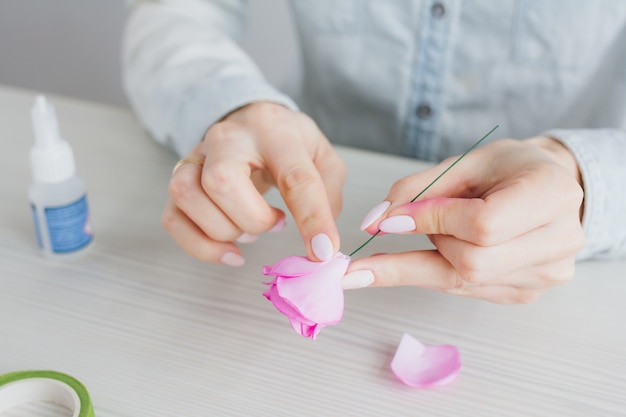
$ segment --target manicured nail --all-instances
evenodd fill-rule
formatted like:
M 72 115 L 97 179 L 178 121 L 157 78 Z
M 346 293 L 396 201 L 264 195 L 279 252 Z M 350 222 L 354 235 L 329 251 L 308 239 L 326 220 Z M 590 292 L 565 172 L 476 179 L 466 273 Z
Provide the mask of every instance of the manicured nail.
M 342 278 L 341 283 L 343 289 L 356 289 L 366 287 L 370 285 L 374 282 L 374 273 L 370 270 L 359 270 L 347 274 Z
M 332 242 L 328 235 L 324 233 L 319 233 L 312 238 L 311 243 L 312 248 L 313 252 L 317 258 L 323 261 L 329 260 L 333 257 L 334 253 Z
M 360 226 L 360 230 L 364 230 L 377 220 L 389 207 L 392 204 L 388 201 L 383 201 L 370 210 L 363 220 Z
M 278 232 L 284 229 L 285 228 L 287 223 L 286 222 L 285 218 L 283 217 L 268 231 L 271 232 Z
M 415 230 L 416 226 L 414 219 L 410 216 L 406 215 L 399 215 L 390 217 L 382 221 L 379 225 L 380 230 L 386 233 L 396 233 L 407 232 Z
M 258 235 L 250 234 L 246 232 L 243 232 L 236 240 L 237 242 L 242 243 L 250 243 L 255 241 L 258 239 Z
M 240 255 L 234 252 L 225 252 L 220 259 L 220 262 L 226 265 L 233 266 L 241 266 L 245 263 L 245 259 Z

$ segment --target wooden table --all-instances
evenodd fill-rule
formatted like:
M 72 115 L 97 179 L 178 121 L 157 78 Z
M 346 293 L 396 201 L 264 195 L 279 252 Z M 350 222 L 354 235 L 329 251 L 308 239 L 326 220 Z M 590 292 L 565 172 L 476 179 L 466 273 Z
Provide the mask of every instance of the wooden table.
M 233 268 L 200 263 L 184 254 L 160 227 L 160 215 L 167 196 L 167 182 L 177 157 L 151 141 L 128 110 L 54 96 L 48 97 L 58 111 L 62 133 L 74 148 L 79 174 L 87 181 L 96 241 L 88 253 L 78 259 L 59 261 L 42 257 L 37 248 L 26 192 L 31 179 L 27 155 L 33 140 L 29 116 L 35 93 L 3 87 L 0 95 L 0 373 L 26 369 L 54 369 L 78 377 L 90 390 L 97 417 L 158 416 L 565 416 L 626 416 L 626 261 L 580 263 L 573 282 L 550 291 L 533 305 L 504 306 L 413 288 L 364 289 L 346 292 L 344 320 L 338 325 L 323 330 L 316 342 L 298 336 L 263 297 L 261 265 L 304 250 L 293 223 L 282 233 L 264 235 L 255 243 L 244 246 L 245 267 Z M 421 162 L 340 148 L 349 168 L 344 211 L 339 220 L 343 252 L 354 250 L 367 236 L 357 228 L 366 211 L 384 198 L 387 189 L 396 179 L 427 166 Z M 392 374 L 388 364 L 404 331 L 427 344 L 457 344 L 465 364 L 457 380 L 449 386 L 418 391 L 402 385 Z M 397 251 L 427 244 L 424 239 L 383 236 L 362 251 Z M 29 415 L 33 408 L 24 407 L 10 416 Z M 275 192 L 267 197 L 280 204 Z

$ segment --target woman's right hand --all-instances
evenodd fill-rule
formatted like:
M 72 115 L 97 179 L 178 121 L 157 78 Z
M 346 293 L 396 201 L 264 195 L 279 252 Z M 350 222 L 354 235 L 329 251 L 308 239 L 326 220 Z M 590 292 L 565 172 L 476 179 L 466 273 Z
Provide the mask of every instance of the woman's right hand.
M 335 222 L 342 205 L 342 190 L 346 175 L 345 165 L 321 131 L 308 116 L 273 103 L 257 102 L 238 109 L 208 129 L 203 140 L 190 153 L 186 159 L 193 162 L 180 165 L 173 173 L 169 186 L 170 198 L 166 205 L 162 219 L 163 227 L 187 253 L 201 260 L 235 266 L 243 265 L 244 261 L 236 244 L 254 240 L 259 233 L 284 228 L 285 212 L 268 204 L 262 196 L 271 186 L 276 186 L 292 215 L 304 242 L 307 256 L 313 260 L 323 260 L 331 257 L 339 249 L 339 237 Z

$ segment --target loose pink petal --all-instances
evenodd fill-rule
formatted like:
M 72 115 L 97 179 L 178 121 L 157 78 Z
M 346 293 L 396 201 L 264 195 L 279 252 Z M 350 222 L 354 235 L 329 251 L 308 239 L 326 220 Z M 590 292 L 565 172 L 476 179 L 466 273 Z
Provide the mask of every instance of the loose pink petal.
M 332 259 L 323 263 L 321 267 L 309 275 L 294 279 L 283 277 L 277 278 L 276 286 L 281 297 L 288 300 L 303 316 L 314 322 L 324 324 L 336 324 L 341 320 L 344 306 L 343 290 L 341 284 L 341 280 L 349 265 L 351 259 L 347 256 L 340 253 Z
M 422 345 L 419 341 L 407 334 L 404 334 L 391 363 L 391 369 L 398 378 L 407 385 L 416 388 L 422 388 L 445 385 L 453 381 L 459 373 L 461 365 L 460 354 L 457 348 L 451 345 L 429 346 Z
M 263 267 L 263 274 L 269 276 L 274 275 L 278 275 L 286 277 L 297 277 L 305 275 L 317 269 L 321 266 L 322 262 L 314 262 L 305 257 L 299 256 L 290 256 L 281 259 L 272 265 Z

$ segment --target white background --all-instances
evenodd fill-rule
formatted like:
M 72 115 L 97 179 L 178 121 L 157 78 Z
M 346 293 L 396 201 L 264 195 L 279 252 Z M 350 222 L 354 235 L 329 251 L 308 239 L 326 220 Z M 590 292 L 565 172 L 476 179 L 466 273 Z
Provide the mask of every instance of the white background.
M 0 84 L 9 85 L 118 105 L 128 105 L 121 86 L 120 65 L 120 47 L 127 10 L 126 0 L 0 0 Z M 250 0 L 250 22 L 245 46 L 272 83 L 279 86 L 288 81 L 297 59 L 297 42 L 286 0 Z

